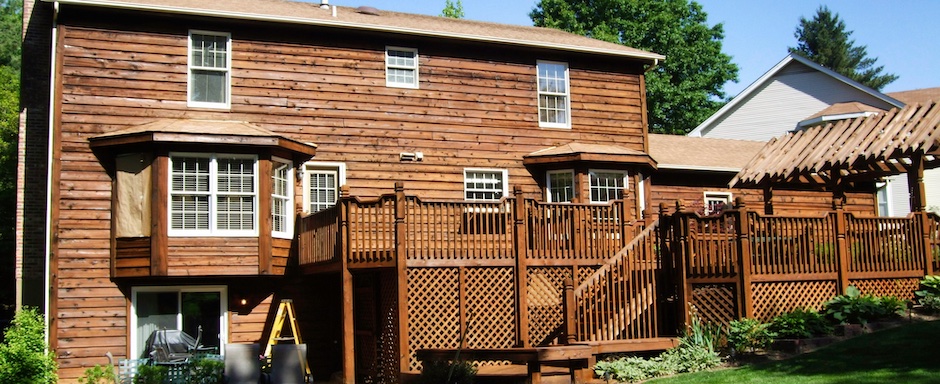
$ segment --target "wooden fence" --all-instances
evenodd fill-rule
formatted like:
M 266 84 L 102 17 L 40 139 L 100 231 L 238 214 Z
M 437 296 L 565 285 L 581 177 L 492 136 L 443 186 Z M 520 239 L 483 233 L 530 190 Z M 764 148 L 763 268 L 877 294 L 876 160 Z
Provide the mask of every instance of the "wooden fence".
M 765 320 L 799 307 L 819 308 L 825 301 L 843 292 L 850 285 L 854 285 L 864 292 L 910 299 L 921 278 L 935 270 L 940 252 L 940 218 L 930 213 L 915 213 L 906 218 L 859 217 L 839 209 L 814 217 L 790 217 L 760 214 L 749 210 L 739 202 L 735 208 L 716 216 L 703 217 L 693 212 L 688 212 L 678 203 L 674 214 L 667 215 L 663 206 L 661 219 L 664 247 L 670 249 L 686 302 L 695 306 L 700 316 L 709 321 L 725 322 L 741 317 L 755 317 Z

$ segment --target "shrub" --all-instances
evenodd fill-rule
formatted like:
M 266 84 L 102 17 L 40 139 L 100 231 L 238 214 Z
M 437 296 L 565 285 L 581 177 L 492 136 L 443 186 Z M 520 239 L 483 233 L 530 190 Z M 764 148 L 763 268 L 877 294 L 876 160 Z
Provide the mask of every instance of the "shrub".
M 772 319 L 770 326 L 770 331 L 780 338 L 796 338 L 796 339 L 827 335 L 832 333 L 832 328 L 823 315 L 811 309 L 806 309 L 798 308 L 790 312 L 779 315 Z
M 598 362 L 594 368 L 595 374 L 599 377 L 605 380 L 614 380 L 620 382 L 635 382 L 648 379 L 654 377 L 671 374 L 671 372 L 663 372 L 663 365 L 656 359 L 646 359 L 638 357 L 626 357 L 618 359 Z
M 431 362 L 425 362 L 417 383 L 422 384 L 473 384 L 477 371 L 476 367 L 471 363 L 467 361 L 457 361 L 453 362 L 441 361 L 435 361 Z
M 147 365 L 140 365 L 133 381 L 134 384 L 163 384 L 167 379 L 169 369 L 167 366 Z
M 24 308 L 16 313 L 11 324 L 4 332 L 4 341 L 0 345 L 0 383 L 54 383 L 58 380 L 56 374 L 57 368 L 54 354 L 47 350 L 44 334 L 44 321 L 42 315 L 32 308 Z
M 114 366 L 110 364 L 106 365 L 107 366 L 96 365 L 92 368 L 86 369 L 83 376 L 78 379 L 79 384 L 112 384 L 117 382 L 117 377 L 114 372 Z
M 220 360 L 211 358 L 199 357 L 191 361 L 189 368 L 189 378 L 186 383 L 195 384 L 223 384 L 224 380 L 224 362 Z
M 870 321 L 900 316 L 904 314 L 905 305 L 903 301 L 894 297 L 877 297 L 870 295 L 863 295 L 855 286 L 849 286 L 846 290 L 846 294 L 835 297 L 824 305 L 824 312 L 827 317 L 837 323 L 846 324 L 866 324 Z
M 930 312 L 940 312 L 940 276 L 932 276 L 925 276 L 923 280 L 920 281 L 920 285 L 922 289 L 915 292 L 918 301 L 924 308 Z
M 729 346 L 737 353 L 752 352 L 758 349 L 766 348 L 773 340 L 776 334 L 770 330 L 770 324 L 764 323 L 756 319 L 743 318 L 729 322 L 727 340 Z

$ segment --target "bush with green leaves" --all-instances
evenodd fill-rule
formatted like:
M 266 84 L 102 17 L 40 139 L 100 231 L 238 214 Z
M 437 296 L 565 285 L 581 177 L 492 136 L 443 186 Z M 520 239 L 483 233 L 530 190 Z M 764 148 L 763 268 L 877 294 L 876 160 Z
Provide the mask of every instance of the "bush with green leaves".
M 95 365 L 94 367 L 86 369 L 83 376 L 78 379 L 79 384 L 113 384 L 117 382 L 117 376 L 114 372 L 114 366 L 110 364 L 106 365 L 107 366 Z
M 473 384 L 478 369 L 470 362 L 461 360 L 453 362 L 445 361 L 431 361 L 423 363 L 423 368 L 417 382 L 419 384 Z
M 11 324 L 4 332 L 4 341 L 0 345 L 0 383 L 33 383 L 40 384 L 57 382 L 57 365 L 54 354 L 48 350 L 45 341 L 43 316 L 34 308 L 23 308 L 16 313 Z
M 776 336 L 774 332 L 770 330 L 770 324 L 761 322 L 760 320 L 749 318 L 742 318 L 742 319 L 731 321 L 728 327 L 727 338 L 728 346 L 738 353 L 753 352 L 759 349 L 763 349 L 770 345 Z
M 195 357 L 190 363 L 188 369 L 189 376 L 186 381 L 189 384 L 224 384 L 224 362 L 220 359 L 201 357 Z
M 861 294 L 860 290 L 854 286 L 849 286 L 844 295 L 837 296 L 824 304 L 824 312 L 827 318 L 837 323 L 844 324 L 866 324 L 870 321 L 902 316 L 906 308 L 905 302 L 895 297 L 878 297 L 868 294 Z
M 137 367 L 137 372 L 133 380 L 133 384 L 164 384 L 167 380 L 169 369 L 167 366 L 151 365 L 142 365 Z
M 824 316 L 815 310 L 808 308 L 797 308 L 790 312 L 781 314 L 773 318 L 770 324 L 769 331 L 775 334 L 775 338 L 794 339 L 808 338 L 827 335 L 832 333 L 832 327 Z
M 932 275 L 923 277 L 925 278 L 919 282 L 922 289 L 915 292 L 918 303 L 922 305 L 928 312 L 940 312 L 940 276 Z

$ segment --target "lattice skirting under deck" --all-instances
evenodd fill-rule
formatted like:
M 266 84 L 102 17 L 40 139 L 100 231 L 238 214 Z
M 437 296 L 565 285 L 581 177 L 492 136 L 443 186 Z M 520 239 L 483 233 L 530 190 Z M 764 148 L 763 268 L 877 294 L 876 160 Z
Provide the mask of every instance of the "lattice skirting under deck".
M 722 323 L 726 324 L 737 317 L 736 302 L 736 288 L 734 284 L 693 284 L 691 302 L 695 307 L 699 317 L 703 322 L 712 323 Z
M 836 295 L 836 282 L 832 280 L 822 281 L 780 282 L 752 283 L 754 317 L 767 321 L 780 314 L 792 311 L 797 308 L 812 308 L 820 311 L 823 304 Z

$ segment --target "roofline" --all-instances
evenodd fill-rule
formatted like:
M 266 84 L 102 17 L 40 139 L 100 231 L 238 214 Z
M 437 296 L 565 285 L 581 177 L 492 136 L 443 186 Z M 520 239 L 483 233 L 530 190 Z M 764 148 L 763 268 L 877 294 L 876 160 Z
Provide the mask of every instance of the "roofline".
M 80 6 L 94 6 L 128 10 L 137 10 L 167 13 L 257 21 L 356 29 L 371 31 L 388 32 L 422 36 L 437 37 L 482 42 L 494 42 L 509 45 L 564 50 L 573 52 L 602 54 L 650 61 L 653 66 L 658 65 L 659 60 L 664 60 L 665 56 L 654 53 L 629 53 L 610 49 L 592 48 L 566 44 L 554 44 L 490 36 L 433 31 L 416 28 L 405 28 L 339 21 L 291 17 L 271 16 L 240 12 L 214 11 L 183 7 L 158 6 L 107 0 L 41 0 L 46 2 Z
M 866 117 L 878 114 L 877 112 L 867 111 L 865 112 L 855 112 L 831 115 L 823 115 L 812 119 L 804 120 L 798 123 L 798 127 L 802 128 L 819 124 L 826 122 L 833 121 L 856 118 L 859 117 Z
M 790 53 L 779 62 L 736 96 L 694 129 L 687 134 L 687 136 L 698 137 L 702 137 L 706 128 L 719 118 L 745 100 L 750 94 L 755 92 L 772 78 L 787 65 L 795 60 L 863 92 L 881 100 L 898 108 L 903 108 L 906 104 L 885 94 L 861 84 L 849 78 L 834 71 L 824 67 L 808 59 L 797 54 Z
M 658 168 L 662 170 L 681 170 L 698 171 L 721 172 L 731 172 L 738 173 L 743 168 L 737 167 L 720 167 L 702 166 L 690 165 L 668 164 L 659 164 Z

